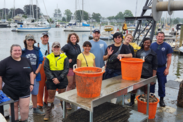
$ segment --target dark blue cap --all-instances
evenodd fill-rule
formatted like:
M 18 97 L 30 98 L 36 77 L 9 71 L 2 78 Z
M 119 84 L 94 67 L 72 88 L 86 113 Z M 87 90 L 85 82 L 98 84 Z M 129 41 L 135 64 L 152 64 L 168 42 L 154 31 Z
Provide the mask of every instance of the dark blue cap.
M 97 32 L 100 33 L 100 30 L 98 29 L 94 29 L 93 33 Z

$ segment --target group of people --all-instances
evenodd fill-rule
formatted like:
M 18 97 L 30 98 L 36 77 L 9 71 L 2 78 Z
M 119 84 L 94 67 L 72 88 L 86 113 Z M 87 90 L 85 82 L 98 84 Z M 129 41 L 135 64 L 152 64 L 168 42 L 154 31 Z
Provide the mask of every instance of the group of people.
M 146 37 L 142 42 L 141 49 L 134 53 L 134 50 L 130 43 L 133 39 L 133 37 L 130 33 L 124 36 L 120 32 L 116 32 L 113 36 L 114 44 L 107 46 L 106 42 L 100 39 L 100 30 L 96 29 L 93 32 L 93 40 L 83 42 L 83 52 L 78 44 L 79 38 L 76 33 L 72 33 L 68 35 L 67 44 L 61 47 L 61 44 L 58 42 L 53 42 L 52 44 L 48 41 L 49 37 L 48 33 L 43 33 L 41 38 L 41 42 L 37 43 L 33 35 L 29 34 L 25 36 L 24 45 L 24 49 L 21 48 L 20 45 L 14 44 L 11 47 L 10 52 L 10 56 L 6 58 L 0 62 L 0 90 L 3 90 L 4 93 L 15 101 L 14 106 L 15 116 L 15 120 L 18 122 L 18 106 L 20 109 L 21 121 L 24 122 L 28 119 L 30 96 L 32 93 L 33 112 L 34 114 L 45 115 L 43 120 L 49 120 L 50 114 L 52 109 L 54 105 L 53 103 L 56 91 L 60 93 L 71 90 L 76 88 L 75 78 L 73 70 L 73 65 L 77 63 L 77 67 L 101 67 L 105 66 L 106 70 L 105 74 L 103 75 L 103 79 L 106 79 L 121 75 L 121 64 L 119 60 L 121 58 L 130 58 L 134 57 L 139 58 L 145 57 L 145 62 L 143 63 L 142 78 L 148 78 L 157 75 L 158 79 L 159 88 L 158 92 L 160 97 L 160 106 L 166 106 L 163 99 L 165 95 L 165 89 L 166 77 L 168 74 L 171 61 L 171 53 L 173 52 L 171 48 L 167 43 L 163 42 L 164 38 L 164 33 L 162 32 L 158 33 L 157 38 L 157 42 L 151 44 L 152 40 Z M 136 91 L 132 91 L 130 107 L 134 104 L 135 95 Z M 155 88 L 155 84 L 151 84 L 151 92 L 154 92 Z M 66 103 L 67 110 L 72 109 L 70 103 Z M 43 106 L 47 107 L 45 113 L 40 110 Z M 6 85 L 2 86 L 3 81 Z

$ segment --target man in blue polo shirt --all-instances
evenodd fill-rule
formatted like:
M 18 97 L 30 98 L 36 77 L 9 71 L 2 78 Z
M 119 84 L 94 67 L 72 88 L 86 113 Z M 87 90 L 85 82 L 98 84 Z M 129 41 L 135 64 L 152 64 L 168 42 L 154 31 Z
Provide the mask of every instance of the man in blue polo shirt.
M 90 51 L 92 53 L 95 55 L 95 61 L 96 67 L 98 67 L 102 68 L 105 64 L 104 63 L 103 57 L 105 54 L 105 50 L 107 49 L 107 45 L 105 41 L 101 40 L 100 39 L 100 31 L 99 29 L 95 29 L 93 32 L 93 40 L 90 40 L 90 42 L 92 45 L 92 47 Z
M 167 81 L 167 79 L 166 78 L 169 73 L 169 69 L 171 62 L 171 58 L 173 51 L 170 45 L 165 42 L 164 43 L 164 39 L 165 35 L 164 32 L 159 32 L 156 37 L 157 38 L 157 42 L 152 43 L 150 47 L 153 51 L 155 51 L 157 55 L 158 63 L 157 75 L 159 88 L 158 89 L 158 94 L 160 97 L 160 101 L 159 103 L 161 107 L 165 107 L 164 99 L 165 95 L 165 84 Z M 155 90 L 155 84 L 153 85 L 151 85 L 151 89 L 150 89 L 154 94 Z

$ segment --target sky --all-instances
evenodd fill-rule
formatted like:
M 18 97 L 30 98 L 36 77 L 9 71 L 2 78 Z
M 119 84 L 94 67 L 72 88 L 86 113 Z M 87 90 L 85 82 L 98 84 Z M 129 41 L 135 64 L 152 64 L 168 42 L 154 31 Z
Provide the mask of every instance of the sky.
M 84 2 L 84 10 L 90 13 L 91 15 L 94 11 L 96 13 L 100 13 L 102 17 L 115 16 L 119 11 L 123 12 L 126 10 L 131 10 L 133 14 L 133 15 L 140 16 L 141 12 L 146 0 L 83 0 Z M 54 10 L 58 7 L 61 11 L 63 15 L 66 9 L 70 9 L 73 14 L 75 10 L 75 0 L 37 0 L 38 1 L 38 5 L 41 9 L 41 11 L 44 15 L 48 15 L 47 14 L 51 17 L 53 17 Z M 14 0 L 4 0 L 0 0 L 0 8 L 5 8 L 3 7 L 10 8 L 14 7 Z M 23 9 L 24 5 L 29 4 L 31 0 L 15 0 L 15 8 L 19 8 Z M 183 18 L 183 11 L 175 11 L 171 17 L 174 18 L 178 17 Z M 78 0 L 77 4 L 77 8 L 80 9 L 82 9 L 82 0 Z M 167 12 L 163 12 L 163 16 L 166 17 L 166 14 L 168 17 L 168 13 Z M 147 14 L 148 15 L 150 15 L 151 11 L 150 9 Z M 34 4 L 36 4 L 36 0 L 32 0 Z M 183 1 L 183 0 L 174 0 L 177 1 Z M 4 6 L 4 1 L 5 1 L 5 5 Z M 165 0 L 163 1 L 167 1 L 169 0 Z M 44 5 L 45 2 L 45 7 Z M 136 5 L 137 2 L 137 6 Z M 45 8 L 46 6 L 46 10 Z

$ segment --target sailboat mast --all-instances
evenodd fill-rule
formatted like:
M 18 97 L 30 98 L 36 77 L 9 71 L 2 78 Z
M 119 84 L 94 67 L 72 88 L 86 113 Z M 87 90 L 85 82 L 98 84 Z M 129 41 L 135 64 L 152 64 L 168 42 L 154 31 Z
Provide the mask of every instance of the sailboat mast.
M 30 1 L 30 17 L 32 15 L 31 12 L 31 0 Z
M 82 0 L 82 16 L 81 20 L 82 20 L 81 22 L 83 22 L 83 20 L 84 10 L 83 12 L 84 6 L 84 0 Z
M 6 19 L 6 5 L 5 7 L 6 3 L 5 5 L 5 0 L 4 0 L 4 4 L 5 10 L 5 21 Z
M 33 0 L 32 1 L 32 7 L 33 17 L 34 19 L 34 9 L 33 4 Z
M 15 15 L 15 0 L 14 1 L 14 17 Z
M 38 22 L 38 0 L 36 0 L 36 6 L 37 4 L 36 9 L 36 13 L 37 11 L 36 15 L 37 20 Z

